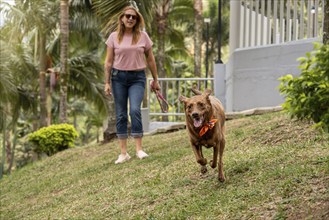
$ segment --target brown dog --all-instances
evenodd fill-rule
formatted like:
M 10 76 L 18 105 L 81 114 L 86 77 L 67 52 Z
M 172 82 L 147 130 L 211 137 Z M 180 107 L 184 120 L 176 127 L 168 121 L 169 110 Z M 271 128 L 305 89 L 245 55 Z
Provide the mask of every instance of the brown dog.
M 224 109 L 220 101 L 213 96 L 210 96 L 212 90 L 205 90 L 202 94 L 199 90 L 192 89 L 193 93 L 197 95 L 190 98 L 180 95 L 179 100 L 184 103 L 186 120 L 186 124 L 190 140 L 191 145 L 197 161 L 201 166 L 201 173 L 203 174 L 207 172 L 206 163 L 207 165 L 207 160 L 203 157 L 202 150 L 202 146 L 208 148 L 213 147 L 213 159 L 210 163 L 211 168 L 216 168 L 217 164 L 218 154 L 219 152 L 218 173 L 218 178 L 221 182 L 225 181 L 223 170 L 223 163 L 222 159 L 225 146 L 225 138 L 224 134 L 225 130 L 225 116 Z

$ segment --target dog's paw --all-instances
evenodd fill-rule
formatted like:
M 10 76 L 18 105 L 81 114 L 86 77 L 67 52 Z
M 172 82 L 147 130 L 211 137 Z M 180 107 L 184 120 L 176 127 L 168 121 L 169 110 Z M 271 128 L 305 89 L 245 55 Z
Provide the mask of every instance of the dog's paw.
M 220 182 L 224 182 L 225 180 L 225 179 L 224 175 L 220 175 L 219 174 L 218 179 Z
M 201 158 L 196 161 L 202 166 L 206 166 L 207 164 L 207 159 L 203 158 Z
M 201 173 L 202 174 L 208 173 L 207 172 L 207 167 L 205 166 L 201 166 L 201 171 L 200 169 Z
M 212 159 L 210 162 L 211 169 L 212 167 L 213 169 L 217 167 L 217 163 L 214 163 Z

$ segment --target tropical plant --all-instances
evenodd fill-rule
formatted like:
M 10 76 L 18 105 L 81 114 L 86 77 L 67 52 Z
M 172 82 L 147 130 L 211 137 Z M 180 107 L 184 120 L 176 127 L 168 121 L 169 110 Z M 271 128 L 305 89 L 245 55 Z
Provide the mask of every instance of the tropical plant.
M 321 45 L 316 42 L 313 54 L 309 53 L 306 53 L 306 57 L 299 58 L 301 73 L 299 77 L 293 77 L 292 75 L 288 75 L 281 77 L 280 92 L 286 96 L 286 100 L 283 106 L 292 116 L 301 119 L 311 120 L 315 122 L 318 127 L 322 127 L 325 131 L 329 132 L 329 66 L 328 62 L 329 58 L 329 45 Z
M 78 134 L 72 125 L 62 123 L 64 124 L 53 125 L 46 127 L 40 129 L 32 133 L 28 136 L 29 141 L 35 145 L 35 152 L 39 153 L 45 153 L 50 156 L 60 151 L 70 148 L 74 147 L 74 142 Z
M 116 27 L 116 23 L 117 21 L 118 15 L 122 10 L 125 6 L 132 5 L 140 11 L 143 16 L 145 21 L 146 29 L 149 30 L 151 22 L 153 18 L 153 10 L 155 6 L 160 0 L 130 0 L 124 1 L 110 0 L 106 1 L 100 0 L 93 0 L 93 7 L 98 18 L 100 19 L 102 30 L 101 30 L 104 36 L 108 36 Z

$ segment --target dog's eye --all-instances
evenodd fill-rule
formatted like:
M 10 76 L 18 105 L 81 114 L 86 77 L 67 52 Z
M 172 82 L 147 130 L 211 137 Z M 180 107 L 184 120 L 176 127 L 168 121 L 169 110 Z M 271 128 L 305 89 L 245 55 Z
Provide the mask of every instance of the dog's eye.
M 204 103 L 198 103 L 198 105 L 200 108 L 204 108 Z
M 187 106 L 188 109 L 191 109 L 192 107 L 191 103 L 190 105 Z

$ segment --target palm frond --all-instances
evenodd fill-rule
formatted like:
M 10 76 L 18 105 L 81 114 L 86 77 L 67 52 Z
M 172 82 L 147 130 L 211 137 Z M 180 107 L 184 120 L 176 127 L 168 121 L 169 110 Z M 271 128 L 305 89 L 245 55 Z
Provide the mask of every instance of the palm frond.
M 78 97 L 83 97 L 88 100 L 95 104 L 101 113 L 105 114 L 107 110 L 106 98 L 103 93 L 103 85 L 98 82 L 102 82 L 103 72 L 103 68 L 100 62 L 99 57 L 92 52 L 91 53 L 82 55 L 82 56 L 70 58 L 69 60 L 70 72 L 70 84 L 68 92 L 70 96 L 74 94 L 80 96 Z

